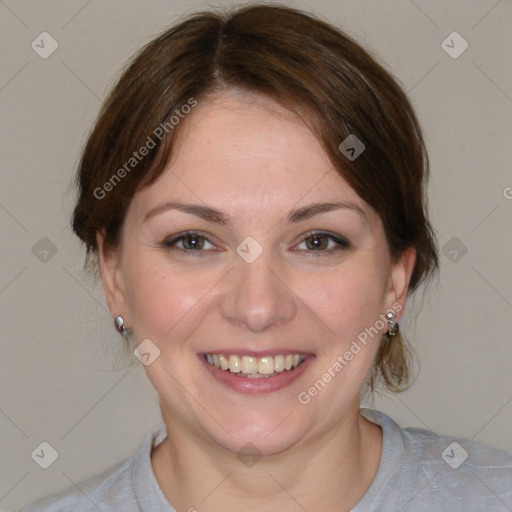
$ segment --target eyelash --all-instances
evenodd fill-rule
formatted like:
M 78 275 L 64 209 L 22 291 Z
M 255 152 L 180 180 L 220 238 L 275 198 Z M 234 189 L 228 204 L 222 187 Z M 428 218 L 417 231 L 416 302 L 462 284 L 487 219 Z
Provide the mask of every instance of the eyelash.
M 309 231 L 299 240 L 298 244 L 300 244 L 316 235 L 322 237 L 332 240 L 338 245 L 334 249 L 314 251 L 316 250 L 305 250 L 309 253 L 315 255 L 307 257 L 316 257 L 321 256 L 322 252 L 324 254 L 330 255 L 337 251 L 349 249 L 351 245 L 347 240 L 334 233 L 326 231 Z M 195 237 L 204 239 L 211 244 L 207 237 L 196 231 L 188 231 L 179 234 L 170 239 L 165 239 L 162 244 L 164 248 L 195 257 L 205 257 L 203 253 L 209 251 L 207 250 L 182 249 L 174 245 L 186 238 L 191 238 Z

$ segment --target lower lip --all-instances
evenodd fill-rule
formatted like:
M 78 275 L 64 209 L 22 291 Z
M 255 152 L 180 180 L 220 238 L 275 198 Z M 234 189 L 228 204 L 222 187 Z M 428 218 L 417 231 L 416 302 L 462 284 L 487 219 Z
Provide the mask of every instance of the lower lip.
M 238 392 L 247 394 L 268 393 L 280 390 L 290 385 L 304 373 L 315 357 L 309 354 L 301 365 L 293 370 L 286 370 L 267 378 L 255 378 L 239 377 L 228 370 L 221 370 L 210 364 L 206 361 L 203 355 L 198 356 L 213 377 L 219 382 Z

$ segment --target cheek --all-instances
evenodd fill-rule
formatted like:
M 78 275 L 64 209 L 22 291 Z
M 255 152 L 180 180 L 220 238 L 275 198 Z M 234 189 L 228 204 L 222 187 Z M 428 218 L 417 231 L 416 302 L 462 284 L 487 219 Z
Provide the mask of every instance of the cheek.
M 127 301 L 130 311 L 137 339 L 149 338 L 163 342 L 170 337 L 174 339 L 183 337 L 187 335 L 187 330 L 191 328 L 189 324 L 200 308 L 198 307 L 216 281 L 215 276 L 207 273 L 189 273 L 178 270 L 165 262 L 160 254 L 133 250 L 133 256 L 126 263 L 124 270 L 127 276 L 125 288 Z
M 301 296 L 316 315 L 317 320 L 322 321 L 324 331 L 333 339 L 337 349 L 342 346 L 349 345 L 359 334 L 372 327 L 382 330 L 383 326 L 381 316 L 384 310 L 385 287 L 382 269 L 377 269 L 374 263 L 366 262 L 356 262 L 330 274 L 328 279 L 319 280 L 315 285 L 303 286 Z M 333 346 L 330 344 L 326 348 L 329 352 Z

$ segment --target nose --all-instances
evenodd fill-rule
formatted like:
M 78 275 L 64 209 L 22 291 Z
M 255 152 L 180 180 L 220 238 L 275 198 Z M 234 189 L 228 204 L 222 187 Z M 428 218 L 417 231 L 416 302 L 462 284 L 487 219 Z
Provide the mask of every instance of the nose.
M 293 292 L 285 272 L 274 269 L 275 265 L 270 265 L 270 260 L 264 251 L 254 262 L 248 263 L 239 258 L 229 276 L 229 283 L 221 305 L 221 313 L 225 319 L 239 326 L 241 325 L 252 332 L 257 333 L 266 331 L 274 325 L 280 324 L 290 321 L 297 313 L 297 299 Z

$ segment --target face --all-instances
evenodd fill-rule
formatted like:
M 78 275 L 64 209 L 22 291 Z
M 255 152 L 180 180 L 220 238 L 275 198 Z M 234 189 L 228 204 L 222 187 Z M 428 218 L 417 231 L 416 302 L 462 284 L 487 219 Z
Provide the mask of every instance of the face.
M 153 351 L 157 347 L 161 354 L 144 369 L 159 395 L 164 419 L 170 429 L 235 451 L 250 441 L 263 453 L 274 453 L 318 439 L 358 413 L 360 392 L 374 358 L 381 334 L 388 330 L 384 314 L 393 309 L 399 319 L 414 258 L 406 256 L 392 265 L 380 218 L 339 175 L 311 131 L 273 100 L 241 93 L 226 92 L 199 103 L 183 122 L 174 154 L 158 181 L 136 194 L 127 212 L 120 246 L 114 251 L 99 255 L 108 304 L 113 316 L 122 315 L 138 343 L 148 339 Z

